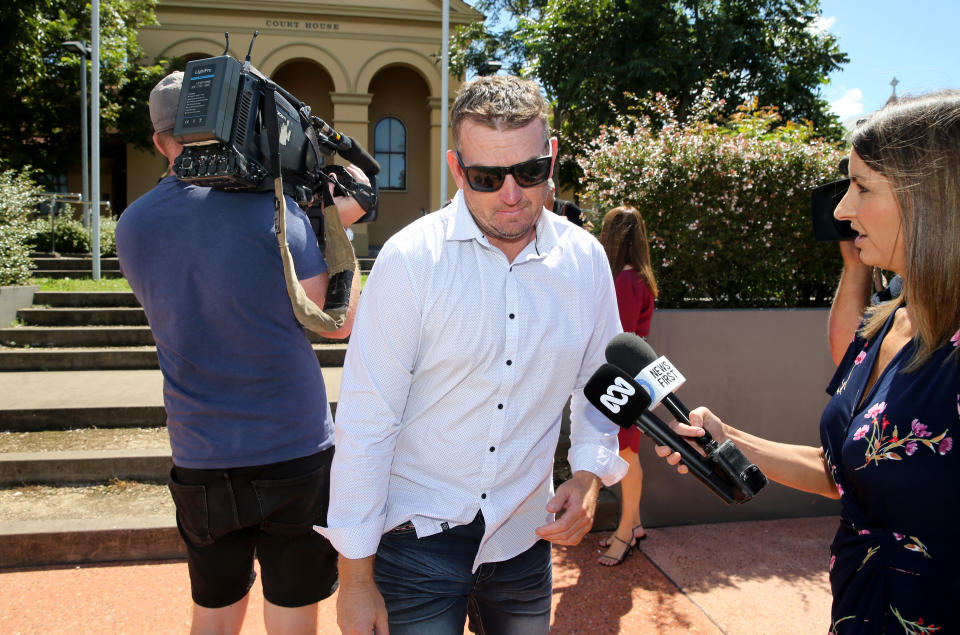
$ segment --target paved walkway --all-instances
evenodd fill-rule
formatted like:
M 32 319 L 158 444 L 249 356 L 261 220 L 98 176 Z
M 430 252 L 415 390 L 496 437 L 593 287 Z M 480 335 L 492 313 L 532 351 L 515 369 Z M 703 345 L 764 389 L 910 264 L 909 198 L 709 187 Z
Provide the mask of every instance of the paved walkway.
M 834 517 L 813 518 L 650 529 L 641 554 L 633 552 L 621 567 L 606 569 L 594 564 L 598 535 L 590 535 L 579 547 L 554 549 L 553 634 L 653 633 L 820 634 L 828 631 L 830 598 L 827 574 L 828 545 L 837 521 Z M 7 634 L 92 633 L 167 634 L 189 632 L 189 583 L 184 562 L 127 565 L 0 571 L 0 632 Z M 255 585 L 243 634 L 263 634 L 260 583 Z M 320 604 L 318 633 L 337 633 L 334 597 Z

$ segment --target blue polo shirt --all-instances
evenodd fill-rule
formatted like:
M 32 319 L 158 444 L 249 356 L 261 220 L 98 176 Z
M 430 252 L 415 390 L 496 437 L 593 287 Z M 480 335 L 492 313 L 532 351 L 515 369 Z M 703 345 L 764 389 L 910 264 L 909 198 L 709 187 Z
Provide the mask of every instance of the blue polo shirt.
M 230 193 L 189 185 L 170 175 L 126 209 L 119 220 L 115 237 L 122 271 L 146 313 L 156 343 L 164 384 L 164 399 L 174 464 L 186 468 L 209 469 L 261 465 L 307 456 L 332 445 L 332 418 L 318 361 L 306 334 L 295 318 L 285 286 L 281 258 L 275 234 L 272 193 Z M 327 268 L 307 218 L 288 197 L 288 240 L 300 280 L 323 273 Z

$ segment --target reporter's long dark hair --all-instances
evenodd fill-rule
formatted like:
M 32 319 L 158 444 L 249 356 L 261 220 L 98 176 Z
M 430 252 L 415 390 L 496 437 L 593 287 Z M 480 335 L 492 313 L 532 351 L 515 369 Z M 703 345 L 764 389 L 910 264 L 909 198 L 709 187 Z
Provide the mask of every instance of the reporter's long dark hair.
M 659 294 L 651 263 L 647 232 L 644 221 L 638 210 L 631 206 L 620 206 L 610 210 L 603 218 L 599 239 L 606 252 L 611 267 L 612 275 L 616 277 L 629 264 L 644 280 L 655 298 Z
M 905 301 L 909 308 L 918 333 L 918 350 L 906 369 L 910 371 L 919 367 L 960 328 L 960 90 L 949 90 L 913 97 L 906 97 L 886 106 L 858 125 L 851 134 L 852 147 L 868 166 L 889 179 L 899 206 L 904 237 L 906 260 L 901 298 L 871 309 L 861 333 L 867 337 L 875 335 L 889 316 Z

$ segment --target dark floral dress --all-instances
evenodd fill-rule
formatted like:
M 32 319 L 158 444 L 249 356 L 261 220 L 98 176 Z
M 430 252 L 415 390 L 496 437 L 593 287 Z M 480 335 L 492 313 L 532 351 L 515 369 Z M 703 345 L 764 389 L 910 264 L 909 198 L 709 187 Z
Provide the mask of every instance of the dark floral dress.
M 820 429 L 825 455 L 841 496 L 842 519 L 831 548 L 830 577 L 833 594 L 831 633 L 843 635 L 854 633 L 960 633 L 960 449 L 952 448 L 960 429 L 960 365 L 951 353 L 957 348 L 960 331 L 923 366 L 910 374 L 902 372 L 915 351 L 915 342 L 908 343 L 891 361 L 867 396 L 862 395 L 882 341 L 893 321 L 893 316 L 870 342 L 858 337 L 852 342 L 828 389 L 833 395 L 822 416 Z

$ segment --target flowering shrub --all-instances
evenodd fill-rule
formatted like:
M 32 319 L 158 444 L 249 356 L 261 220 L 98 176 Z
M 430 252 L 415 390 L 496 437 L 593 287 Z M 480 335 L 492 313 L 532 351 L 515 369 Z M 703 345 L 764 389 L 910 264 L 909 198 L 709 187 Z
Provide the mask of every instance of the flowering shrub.
M 28 172 L 18 173 L 10 169 L 0 173 L 0 286 L 26 284 L 34 265 L 30 259 L 28 243 L 33 233 L 33 224 L 30 219 L 41 199 L 41 188 L 31 180 Z
M 782 123 L 776 109 L 743 106 L 727 122 L 715 123 L 718 106 L 708 89 L 700 95 L 683 125 L 674 117 L 674 104 L 661 95 L 638 101 L 638 114 L 621 115 L 615 125 L 607 126 L 585 149 L 580 162 L 585 196 L 601 210 L 589 218 L 598 232 L 603 211 L 617 205 L 632 204 L 642 213 L 648 227 L 652 263 L 660 288 L 659 307 L 787 307 L 829 305 L 841 266 L 838 247 L 812 238 L 809 190 L 826 181 L 840 178 L 836 167 L 843 154 L 839 147 L 815 138 L 810 124 Z

